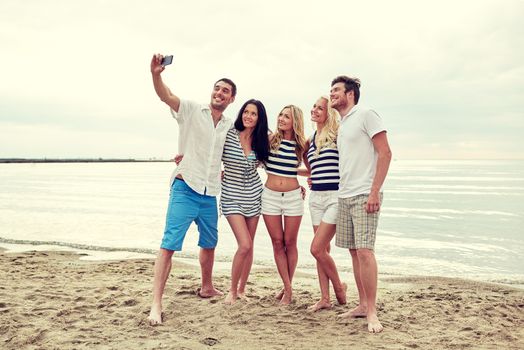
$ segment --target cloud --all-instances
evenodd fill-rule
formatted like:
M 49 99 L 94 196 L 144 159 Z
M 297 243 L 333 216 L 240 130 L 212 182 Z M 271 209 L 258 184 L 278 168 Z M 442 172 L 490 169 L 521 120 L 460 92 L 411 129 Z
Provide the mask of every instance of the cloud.
M 30 147 L 31 139 L 11 138 L 9 143 L 0 140 L 0 157 L 21 154 L 43 157 L 43 148 L 57 155 L 65 152 L 59 140 L 70 134 L 80 140 L 98 138 L 101 144 L 125 144 L 130 154 L 171 155 L 170 144 L 176 145 L 173 134 L 164 131 L 174 123 L 153 91 L 148 66 L 152 54 L 157 52 L 174 54 L 174 63 L 164 71 L 164 80 L 179 96 L 207 103 L 213 82 L 223 76 L 231 77 L 239 87 L 238 99 L 226 112 L 233 117 L 243 101 L 253 97 L 261 99 L 266 105 L 272 127 L 281 106 L 291 103 L 301 106 L 306 116 L 317 96 L 328 92 L 330 80 L 338 74 L 356 75 L 363 81 L 361 103 L 378 111 L 385 121 L 398 158 L 467 157 L 488 154 L 492 157 L 524 157 L 524 151 L 518 131 L 524 128 L 524 83 L 520 77 L 524 75 L 524 30 L 520 18 L 524 3 L 518 0 L 465 2 L 369 1 L 333 1 L 313 6 L 303 2 L 266 1 L 259 4 L 230 0 L 219 2 L 189 1 L 74 1 L 42 1 L 22 2 L 7 0 L 0 3 L 0 35 L 3 51 L 0 61 L 0 120 L 4 134 L 24 131 L 39 140 L 38 147 Z M 94 149 L 89 141 L 70 144 L 66 154 L 87 154 Z M 460 142 L 478 147 L 475 154 L 470 147 L 459 153 Z M 306 122 L 307 133 L 312 131 L 310 123 Z M 50 135 L 45 140 L 37 134 Z M 142 140 L 134 144 L 128 140 Z

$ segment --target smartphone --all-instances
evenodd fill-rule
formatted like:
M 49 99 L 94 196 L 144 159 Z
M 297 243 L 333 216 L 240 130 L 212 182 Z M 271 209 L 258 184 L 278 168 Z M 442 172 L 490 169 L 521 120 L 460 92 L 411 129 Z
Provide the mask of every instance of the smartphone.
M 169 55 L 164 57 L 163 58 L 161 61 L 161 65 L 164 66 L 171 64 L 173 60 L 173 55 Z

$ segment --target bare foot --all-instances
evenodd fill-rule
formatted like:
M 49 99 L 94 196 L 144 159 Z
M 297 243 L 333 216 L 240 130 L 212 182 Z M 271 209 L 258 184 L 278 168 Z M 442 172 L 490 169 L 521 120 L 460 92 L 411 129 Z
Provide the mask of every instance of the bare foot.
M 198 296 L 201 298 L 209 298 L 223 295 L 223 292 L 220 291 L 214 288 L 208 289 L 198 288 L 196 292 L 197 296 Z
M 153 305 L 151 309 L 150 313 L 147 319 L 149 323 L 149 325 L 154 326 L 162 324 L 162 318 L 161 305 Z
M 230 305 L 234 304 L 236 302 L 237 298 L 237 294 L 233 292 L 229 291 L 229 292 L 224 301 L 225 304 Z
M 378 319 L 377 315 L 375 314 L 371 314 L 367 316 L 368 326 L 368 331 L 371 333 L 380 333 L 383 329 L 383 327 Z
M 238 292 L 237 297 L 240 299 L 245 300 L 249 300 L 249 298 L 246 294 L 245 291 L 243 292 Z
M 332 304 L 328 301 L 321 299 L 316 303 L 308 308 L 307 310 L 311 312 L 314 312 L 319 311 L 323 309 L 330 309 L 332 308 Z
M 367 307 L 362 305 L 360 305 L 355 308 L 345 313 L 339 315 L 340 318 L 360 318 L 367 317 Z
M 348 288 L 346 283 L 342 283 L 342 289 L 336 290 L 335 289 L 335 293 L 338 303 L 341 305 L 345 305 L 347 302 L 347 288 Z
M 279 304 L 282 305 L 289 305 L 291 303 L 292 299 L 292 292 L 284 292 Z
M 282 290 L 278 292 L 275 296 L 275 299 L 280 300 L 281 300 L 284 294 L 284 289 L 282 289 Z

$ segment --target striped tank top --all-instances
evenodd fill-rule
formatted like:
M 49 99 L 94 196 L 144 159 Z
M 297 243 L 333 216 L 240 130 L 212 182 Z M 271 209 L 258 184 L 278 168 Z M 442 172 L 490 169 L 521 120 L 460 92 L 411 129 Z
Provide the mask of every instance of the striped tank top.
M 270 150 L 268 160 L 266 164 L 266 173 L 286 177 L 297 177 L 297 170 L 299 163 L 298 159 L 295 152 L 296 142 L 287 140 L 282 140 L 279 148 L 276 153 Z
M 310 146 L 307 153 L 307 158 L 311 168 L 311 179 L 312 185 L 311 189 L 314 191 L 325 191 L 338 190 L 340 177 L 339 176 L 339 156 L 337 146 L 323 147 L 317 156 L 316 152 L 317 148 L 315 143 L 316 131 L 311 138 Z

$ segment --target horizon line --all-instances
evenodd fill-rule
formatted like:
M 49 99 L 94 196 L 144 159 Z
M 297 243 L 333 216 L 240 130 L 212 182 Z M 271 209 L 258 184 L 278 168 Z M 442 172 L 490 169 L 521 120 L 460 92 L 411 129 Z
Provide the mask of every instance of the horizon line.
M 19 163 L 42 162 L 40 163 L 49 162 L 171 162 L 173 159 L 169 159 L 157 157 L 126 158 L 112 157 L 63 157 L 65 158 L 57 157 L 7 157 L 3 158 L 0 158 L 0 163 Z M 420 161 L 452 161 L 454 160 L 461 161 L 523 161 L 524 158 L 425 158 L 401 158 L 403 159 L 395 158 L 391 161 L 407 160 Z

